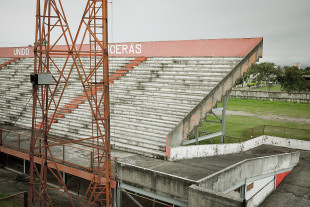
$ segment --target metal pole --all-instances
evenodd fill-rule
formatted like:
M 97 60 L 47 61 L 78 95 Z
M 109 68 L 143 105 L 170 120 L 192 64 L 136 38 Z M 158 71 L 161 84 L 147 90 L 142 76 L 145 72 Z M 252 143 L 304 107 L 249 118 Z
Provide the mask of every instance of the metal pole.
M 48 154 L 48 149 L 47 144 L 48 146 L 47 138 L 48 120 L 48 86 L 46 84 L 45 88 L 46 98 L 45 117 L 45 129 L 43 130 L 44 132 L 44 166 L 44 183 L 43 188 L 47 190 L 47 168 L 48 170 L 47 163 L 48 159 L 47 152 Z M 48 199 L 47 194 L 45 191 L 44 196 L 45 201 L 49 200 Z M 44 206 L 46 207 L 47 205 L 46 201 L 45 203 L 44 201 Z
M 263 125 L 263 135 L 265 135 L 265 125 Z
M 225 129 L 226 113 L 226 107 L 229 97 L 229 93 L 227 93 L 227 95 L 223 97 L 223 102 L 222 106 L 223 108 L 222 113 L 221 126 L 222 134 L 221 139 L 221 143 L 224 143 L 225 133 Z
M 65 145 L 63 145 L 63 161 L 65 161 Z
M 117 188 L 116 186 L 117 190 L 117 194 L 116 207 L 121 207 L 121 189 L 119 181 L 117 184 Z
M 109 79 L 108 48 L 108 17 L 107 0 L 103 0 L 103 6 L 104 8 L 102 9 L 103 13 L 103 38 L 104 46 L 103 50 L 104 56 L 104 62 L 103 75 L 105 87 L 104 88 L 104 109 L 105 131 L 105 135 L 106 157 L 106 165 L 107 167 L 105 175 L 106 177 L 106 206 L 110 206 L 110 192 L 111 188 L 110 184 L 111 168 L 111 155 L 110 134 L 110 109 L 109 88 Z
M 66 174 L 67 173 L 63 172 L 63 182 L 66 183 Z
M 199 137 L 199 130 L 198 125 L 195 129 L 195 133 L 196 145 L 200 144 L 199 143 L 198 139 Z
M 116 206 L 117 198 L 116 200 L 117 195 L 117 191 L 116 190 L 117 186 L 116 186 L 113 191 L 113 206 L 116 207 Z
M 28 207 L 28 193 L 26 192 L 24 192 L 23 196 L 24 194 L 24 207 Z
M 29 196 L 30 198 L 29 203 L 30 207 L 33 207 L 34 205 L 34 166 L 34 157 L 35 133 L 35 112 L 36 108 L 37 90 L 37 86 L 33 85 L 33 102 L 32 121 L 32 129 L 31 133 L 30 150 L 29 156 L 30 162 L 30 187 Z
M 2 130 L 0 128 L 0 146 L 2 146 Z
M 23 171 L 25 175 L 26 173 L 26 160 L 24 158 L 23 161 L 24 171 Z

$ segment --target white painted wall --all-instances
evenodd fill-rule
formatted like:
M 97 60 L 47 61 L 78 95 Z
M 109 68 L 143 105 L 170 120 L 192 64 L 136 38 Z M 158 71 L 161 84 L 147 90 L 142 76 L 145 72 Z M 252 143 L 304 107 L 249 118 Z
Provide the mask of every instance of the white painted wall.
M 277 137 L 263 135 L 263 136 L 258 137 L 241 143 L 223 144 L 196 145 L 190 146 L 171 147 L 170 155 L 169 159 L 170 161 L 184 159 L 188 159 L 200 157 L 205 157 L 218 155 L 222 155 L 238 153 L 244 151 L 246 151 L 259 146 L 263 144 L 278 146 L 291 148 L 295 149 L 310 150 L 310 142 L 301 140 L 281 138 Z
M 273 181 L 274 183 L 274 176 L 270 176 L 259 180 L 254 181 L 253 184 L 254 182 L 253 188 L 250 190 L 249 191 L 245 191 L 245 199 L 248 200 L 252 198 L 254 196 L 270 182 Z M 253 182 L 250 182 L 250 183 L 245 184 L 248 185 Z
M 247 202 L 247 207 L 255 207 L 260 205 L 266 198 L 267 197 L 274 191 L 274 182 L 272 179 L 268 184 L 255 195 L 249 200 Z

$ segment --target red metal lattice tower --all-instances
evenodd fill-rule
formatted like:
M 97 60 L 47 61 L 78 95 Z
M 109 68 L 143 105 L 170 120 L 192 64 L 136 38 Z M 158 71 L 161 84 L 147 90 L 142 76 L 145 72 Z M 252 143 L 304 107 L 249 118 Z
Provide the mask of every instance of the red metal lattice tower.
M 92 174 L 91 181 L 84 198 L 80 201 L 80 206 L 92 206 L 96 205 L 105 206 L 110 206 L 111 200 L 111 176 L 110 131 L 109 87 L 108 66 L 108 39 L 107 16 L 107 0 L 88 0 L 77 32 L 76 37 L 72 35 L 61 1 L 62 0 L 37 0 L 36 15 L 36 28 L 34 54 L 35 58 L 34 63 L 34 75 L 41 75 L 52 74 L 52 84 L 33 84 L 33 96 L 32 129 L 30 144 L 30 206 L 52 206 L 58 201 L 60 197 L 65 196 L 69 199 L 72 206 L 75 206 L 71 195 L 63 179 L 58 166 L 58 161 L 50 147 L 60 146 L 71 143 L 81 142 L 87 140 L 92 140 L 93 148 L 92 167 L 88 169 Z M 49 132 L 58 114 L 62 109 L 62 100 L 69 82 L 71 75 L 74 70 L 76 71 L 87 99 L 92 117 L 92 134 L 88 137 L 51 144 L 49 140 L 50 137 Z M 48 188 L 48 174 L 53 176 L 58 181 L 60 188 Z M 50 194 L 52 190 L 61 190 L 64 192 L 55 200 L 50 198 Z M 65 58 L 64 63 L 59 65 L 55 59 L 60 56 Z M 87 56 L 90 61 L 89 67 L 81 60 Z M 59 42 L 65 42 L 65 45 L 59 46 Z

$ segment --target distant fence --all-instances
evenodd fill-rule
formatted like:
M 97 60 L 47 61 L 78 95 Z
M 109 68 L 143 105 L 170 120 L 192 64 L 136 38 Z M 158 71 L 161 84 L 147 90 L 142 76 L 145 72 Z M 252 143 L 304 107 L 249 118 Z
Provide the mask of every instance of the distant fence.
M 279 126 L 265 125 L 261 125 L 263 126 L 259 126 L 251 128 L 241 131 L 240 142 L 246 141 L 259 136 L 266 135 L 280 137 L 284 138 L 297 139 L 305 140 L 310 138 L 310 130 L 293 128 L 283 127 Z
M 300 103 L 310 103 L 310 93 L 294 93 L 280 92 L 276 92 L 270 91 L 272 92 L 264 91 L 253 91 L 243 90 L 233 89 L 230 94 L 230 96 L 235 98 L 252 99 L 266 100 L 277 101 L 297 102 Z

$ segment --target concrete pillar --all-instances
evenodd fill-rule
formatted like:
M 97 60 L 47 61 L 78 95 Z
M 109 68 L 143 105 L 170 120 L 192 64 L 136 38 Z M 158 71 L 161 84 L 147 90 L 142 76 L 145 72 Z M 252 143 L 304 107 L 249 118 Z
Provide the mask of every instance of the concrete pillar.
M 116 207 L 121 207 L 121 189 L 119 183 L 119 181 L 116 186 Z
M 23 173 L 26 174 L 26 161 L 27 160 L 23 159 L 23 166 L 24 168 Z
M 65 184 L 66 182 L 66 174 L 67 173 L 63 172 L 63 180 Z
M 2 146 L 2 130 L 0 128 L 0 146 Z
M 195 133 L 196 145 L 200 144 L 198 143 L 199 133 L 199 128 L 198 125 L 195 129 Z
M 221 143 L 224 143 L 225 133 L 225 128 L 226 112 L 226 106 L 229 99 L 229 93 L 227 93 L 227 95 L 223 97 L 222 106 L 223 108 L 222 113 L 221 126 L 222 134 L 221 139 Z

